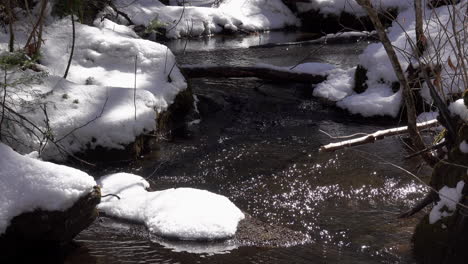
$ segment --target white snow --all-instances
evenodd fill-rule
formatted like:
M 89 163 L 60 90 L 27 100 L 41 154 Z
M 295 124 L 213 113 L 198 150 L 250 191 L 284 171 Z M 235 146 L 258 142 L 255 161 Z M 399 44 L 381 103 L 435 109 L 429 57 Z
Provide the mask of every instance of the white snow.
M 120 200 L 114 197 L 104 197 L 98 208 L 109 215 L 143 223 L 154 233 L 166 237 L 173 237 L 184 240 L 211 240 L 232 237 L 237 229 L 238 222 L 244 218 L 243 213 L 226 197 L 202 190 L 187 188 L 170 189 L 162 191 L 148 192 L 149 183 L 140 176 L 124 173 L 119 173 L 103 177 L 98 182 L 102 187 L 103 195 L 114 194 L 120 196 Z
M 454 102 L 449 105 L 449 109 L 452 115 L 457 115 L 463 120 L 468 122 L 468 109 L 466 105 L 464 103 L 463 99 L 458 99 L 458 100 Z
M 96 183 L 92 177 L 81 171 L 69 167 L 42 161 L 18 154 L 14 150 L 0 142 L 0 230 L 0 234 L 4 233 L 13 218 L 23 213 L 32 211 L 39 209 L 50 211 L 62 211 L 69 208 L 81 197 L 92 191 Z
M 219 33 L 224 30 L 235 31 L 241 30 L 246 31 L 259 31 L 275 29 L 279 29 L 289 25 L 294 26 L 298 24 L 297 19 L 291 11 L 279 0 L 247 0 L 233 1 L 229 0 L 225 1 L 217 8 L 190 6 L 183 7 L 177 6 L 166 6 L 156 0 L 118 0 L 114 3 L 119 9 L 128 14 L 135 24 L 150 25 L 152 21 L 158 21 L 160 26 L 166 29 L 166 37 L 175 38 L 190 36 L 210 35 L 215 33 Z
M 462 197 L 462 192 L 465 182 L 460 180 L 455 188 L 450 188 L 445 186 L 439 190 L 440 201 L 438 201 L 431 211 L 429 215 L 429 224 L 433 224 L 440 220 L 440 219 L 444 217 L 451 216 L 456 209 L 456 206 Z M 446 210 L 441 210 L 444 208 Z
M 466 140 L 465 140 L 461 142 L 459 146 L 460 151 L 466 154 L 468 154 L 468 144 Z

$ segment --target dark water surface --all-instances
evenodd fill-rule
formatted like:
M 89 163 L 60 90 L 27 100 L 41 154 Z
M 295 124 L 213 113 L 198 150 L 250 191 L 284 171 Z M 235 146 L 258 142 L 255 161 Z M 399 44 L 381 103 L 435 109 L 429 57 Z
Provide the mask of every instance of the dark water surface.
M 102 218 L 75 239 L 80 247 L 67 256 L 66 263 L 411 263 L 410 238 L 417 219 L 401 221 L 396 219 L 396 215 L 422 197 L 424 188 L 403 172 L 379 161 L 372 153 L 415 172 L 421 161 L 402 159 L 407 152 L 400 138 L 393 137 L 365 146 L 333 153 L 318 153 L 318 147 L 333 140 L 318 130 L 322 130 L 335 135 L 346 135 L 358 132 L 369 132 L 398 125 L 398 121 L 388 119 L 370 120 L 348 115 L 338 109 L 326 106 L 311 96 L 311 88 L 302 85 L 265 83 L 254 79 L 190 80 L 190 85 L 201 102 L 199 106 L 203 117 L 201 123 L 190 125 L 191 136 L 162 143 L 155 152 L 136 164 L 114 169 L 138 174 L 147 178 L 155 190 L 173 187 L 192 187 L 205 189 L 229 197 L 238 207 L 265 222 L 284 226 L 302 232 L 310 237 L 310 242 L 289 247 L 269 248 L 258 245 L 247 246 L 224 243 L 192 243 L 162 240 L 147 233 L 144 227 Z M 168 43 L 174 49 L 180 64 L 215 64 L 248 65 L 259 63 L 270 63 L 282 66 L 292 65 L 317 48 L 316 46 L 255 49 L 242 48 L 247 40 L 240 38 L 223 40 L 216 38 L 209 40 L 189 41 L 184 55 L 185 42 Z M 344 68 L 356 65 L 358 55 L 367 44 L 360 43 L 325 46 L 309 57 L 306 61 L 327 62 Z M 294 41 L 292 36 L 283 33 L 283 40 L 279 34 L 277 41 Z

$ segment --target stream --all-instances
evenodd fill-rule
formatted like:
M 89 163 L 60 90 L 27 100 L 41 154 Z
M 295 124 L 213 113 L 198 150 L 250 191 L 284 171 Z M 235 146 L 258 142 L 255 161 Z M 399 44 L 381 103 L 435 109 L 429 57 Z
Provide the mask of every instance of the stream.
M 318 153 L 319 146 L 334 141 L 319 130 L 335 135 L 347 135 L 359 132 L 368 132 L 398 126 L 398 120 L 387 118 L 366 119 L 348 114 L 313 97 L 311 86 L 283 83 L 268 83 L 253 78 L 234 79 L 192 79 L 189 84 L 200 101 L 199 108 L 202 118 L 201 122 L 190 124 L 188 136 L 160 143 L 154 151 L 139 161 L 101 171 L 97 174 L 105 174 L 114 171 L 125 171 L 146 177 L 154 190 L 176 187 L 191 187 L 204 189 L 227 196 L 240 208 L 254 217 L 271 224 L 280 225 L 306 234 L 309 238 L 306 242 L 294 245 L 285 244 L 280 247 L 267 247 L 260 245 L 238 245 L 228 242 L 195 243 L 165 240 L 151 235 L 141 226 L 102 217 L 76 238 L 76 245 L 64 258 L 66 263 L 412 263 L 410 239 L 419 217 L 400 221 L 396 216 L 424 196 L 425 188 L 406 173 L 381 161 L 388 161 L 415 172 L 421 163 L 419 159 L 404 160 L 408 151 L 400 137 L 391 137 L 372 144 L 332 153 Z M 179 40 L 166 43 L 176 55 L 180 64 L 252 65 L 258 63 L 267 63 L 282 66 L 293 65 L 307 57 L 306 61 L 330 63 L 343 68 L 355 66 L 359 55 L 368 43 L 366 41 L 318 46 L 300 46 L 248 49 L 247 45 L 292 41 L 305 37 L 299 33 L 272 32 L 248 37 L 217 37 L 189 41 Z M 428 179 L 430 172 L 424 167 L 420 174 Z

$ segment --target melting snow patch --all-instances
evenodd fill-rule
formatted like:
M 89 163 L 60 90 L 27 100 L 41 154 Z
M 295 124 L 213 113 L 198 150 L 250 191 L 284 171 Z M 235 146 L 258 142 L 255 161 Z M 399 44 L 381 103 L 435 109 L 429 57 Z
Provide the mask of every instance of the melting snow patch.
M 30 212 L 39 209 L 50 211 L 62 211 L 69 208 L 81 197 L 86 194 L 91 192 L 96 183 L 92 177 L 81 171 L 69 167 L 42 161 L 18 154 L 9 147 L 0 142 L 0 234 L 5 232 L 10 222 L 14 217 L 26 212 Z
M 430 212 L 429 217 L 429 223 L 432 224 L 436 223 L 439 220 L 444 217 L 451 216 L 456 209 L 456 205 L 460 200 L 462 196 L 462 192 L 465 182 L 460 180 L 457 184 L 456 188 L 450 188 L 445 186 L 439 190 L 439 195 L 440 199 Z
M 183 240 L 210 240 L 228 238 L 233 236 L 237 229 L 238 222 L 244 218 L 243 213 L 226 197 L 202 190 L 187 188 L 170 189 L 162 191 L 148 192 L 149 183 L 140 176 L 124 173 L 119 173 L 103 177 L 98 182 L 102 187 L 103 195 L 110 194 L 115 194 L 119 196 L 120 200 L 112 196 L 103 198 L 98 208 L 109 215 L 143 223 L 147 226 L 150 231 L 160 236 L 177 238 Z

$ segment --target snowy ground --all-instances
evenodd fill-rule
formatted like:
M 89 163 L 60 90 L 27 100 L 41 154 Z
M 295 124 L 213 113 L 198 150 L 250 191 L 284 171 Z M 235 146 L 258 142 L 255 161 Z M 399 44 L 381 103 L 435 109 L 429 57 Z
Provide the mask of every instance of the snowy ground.
M 38 160 L 27 156 L 20 155 L 4 144 L 0 142 L 0 235 L 5 232 L 10 222 L 14 217 L 26 212 L 31 212 L 37 209 L 52 211 L 63 211 L 69 208 L 81 197 L 91 192 L 96 183 L 92 177 L 81 171 L 68 167 Z
M 148 192 L 149 183 L 140 176 L 124 173 L 119 173 L 102 177 L 98 182 L 102 189 L 103 195 L 110 194 L 118 195 L 121 199 L 111 196 L 104 198 L 98 208 L 108 215 L 134 221 L 145 224 L 151 232 L 164 237 L 171 237 L 186 240 L 210 240 L 228 238 L 233 236 L 237 229 L 238 222 L 244 218 L 243 214 L 228 198 L 207 191 L 188 188 L 169 189 L 164 191 Z
M 290 10 L 279 0 L 226 0 L 217 8 L 190 6 L 183 7 L 179 6 L 166 6 L 156 0 L 118 0 L 114 2 L 118 9 L 128 14 L 135 24 L 150 25 L 155 25 L 166 30 L 166 37 L 170 38 L 193 37 L 218 33 L 225 31 L 262 31 L 283 28 L 287 26 L 294 26 L 298 25 L 298 20 Z

